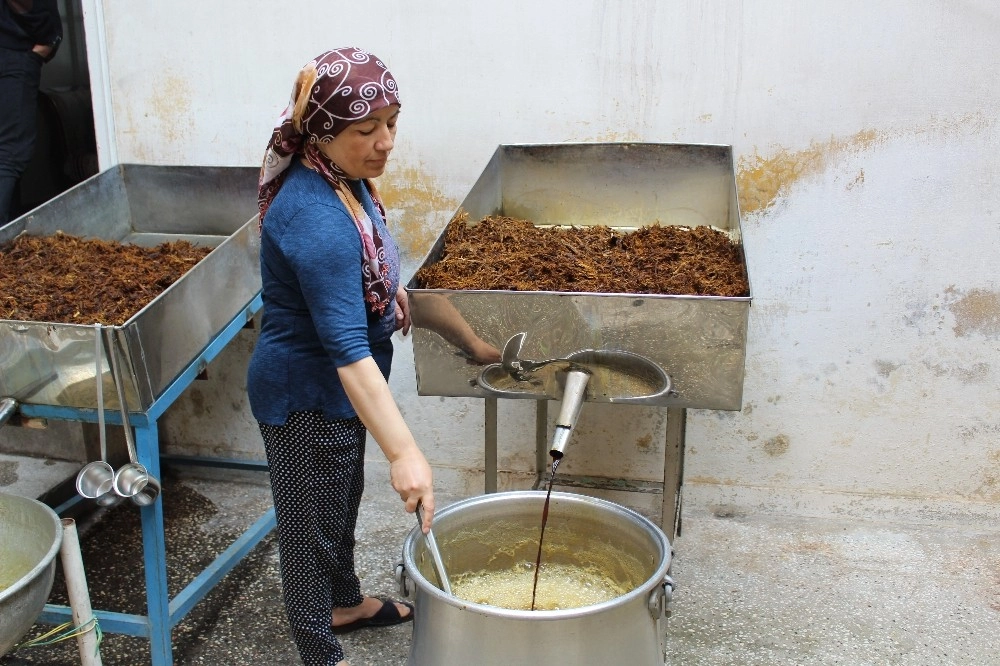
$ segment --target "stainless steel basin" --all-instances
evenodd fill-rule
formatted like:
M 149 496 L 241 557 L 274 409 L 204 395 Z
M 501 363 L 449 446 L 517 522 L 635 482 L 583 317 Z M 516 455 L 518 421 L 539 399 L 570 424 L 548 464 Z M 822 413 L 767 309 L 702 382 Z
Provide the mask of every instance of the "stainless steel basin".
M 450 341 L 447 331 L 467 328 L 498 350 L 516 332 L 528 332 L 524 357 L 545 359 L 565 356 L 579 350 L 617 350 L 641 355 L 659 366 L 672 380 L 674 389 L 645 399 L 644 403 L 671 407 L 741 410 L 750 297 L 736 297 L 524 291 L 427 289 L 412 278 L 407 286 L 414 323 L 413 345 L 418 394 L 493 398 L 496 394 L 476 381 L 482 368 L 469 362 L 467 354 Z M 530 220 L 537 226 L 609 226 L 626 232 L 650 224 L 711 227 L 728 235 L 743 248 L 732 148 L 720 145 L 628 143 L 545 144 L 541 145 L 500 145 L 459 208 L 473 222 L 493 214 Z M 435 263 L 443 253 L 443 231 L 420 267 Z M 543 399 L 558 398 L 549 390 L 504 396 Z M 613 402 L 617 395 L 588 391 L 586 401 Z
M 213 248 L 210 254 L 122 325 L 114 328 L 125 349 L 125 397 L 130 411 L 147 411 L 187 366 L 234 317 L 244 310 L 260 291 L 256 202 L 257 169 L 249 167 L 164 166 L 125 164 L 96 175 L 0 229 L 0 245 L 22 233 L 44 237 L 60 231 L 75 236 L 148 246 L 178 239 Z M 24 404 L 96 409 L 94 321 L 77 324 L 7 320 L 0 320 L 0 397 L 11 397 Z M 105 376 L 110 409 L 118 407 L 109 375 Z M 111 367 L 105 358 L 103 368 Z
M 51 591 L 55 571 L 56 561 L 62 542 L 62 527 L 60 519 L 52 509 L 38 501 L 15 495 L 0 493 L 0 655 L 6 654 L 29 630 L 43 609 Z

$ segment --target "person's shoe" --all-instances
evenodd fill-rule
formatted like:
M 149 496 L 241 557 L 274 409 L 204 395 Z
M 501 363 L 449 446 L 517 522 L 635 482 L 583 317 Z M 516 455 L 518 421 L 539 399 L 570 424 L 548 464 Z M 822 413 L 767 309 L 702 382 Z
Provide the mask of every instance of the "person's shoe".
M 414 613 L 414 605 L 405 601 L 397 601 L 390 598 L 379 598 L 383 603 L 377 612 L 371 617 L 359 619 L 343 625 L 333 626 L 333 633 L 338 635 L 352 632 L 364 628 L 390 626 L 412 621 Z M 410 610 L 405 615 L 401 615 L 395 604 L 399 604 Z

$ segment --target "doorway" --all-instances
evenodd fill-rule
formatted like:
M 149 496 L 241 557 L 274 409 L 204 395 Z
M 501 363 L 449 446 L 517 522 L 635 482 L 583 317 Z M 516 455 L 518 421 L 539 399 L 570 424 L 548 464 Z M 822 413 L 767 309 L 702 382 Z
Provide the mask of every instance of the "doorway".
M 63 41 L 54 59 L 43 67 L 38 98 L 38 132 L 32 160 L 22 176 L 15 194 L 11 220 L 41 205 L 98 172 L 98 164 L 93 107 L 87 57 L 82 0 L 58 0 L 63 26 Z

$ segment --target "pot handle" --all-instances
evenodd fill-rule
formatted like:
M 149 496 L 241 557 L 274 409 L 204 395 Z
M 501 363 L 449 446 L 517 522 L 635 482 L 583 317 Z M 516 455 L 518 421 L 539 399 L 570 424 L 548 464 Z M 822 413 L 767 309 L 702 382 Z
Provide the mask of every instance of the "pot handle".
M 648 609 L 652 618 L 657 621 L 663 618 L 669 618 L 671 614 L 671 609 L 672 595 L 676 585 L 671 576 L 666 575 L 660 585 L 652 590 L 648 599 Z
M 403 560 L 398 560 L 395 566 L 395 576 L 398 586 L 399 592 L 403 597 L 408 598 L 412 597 L 410 586 L 410 579 L 407 573 Z

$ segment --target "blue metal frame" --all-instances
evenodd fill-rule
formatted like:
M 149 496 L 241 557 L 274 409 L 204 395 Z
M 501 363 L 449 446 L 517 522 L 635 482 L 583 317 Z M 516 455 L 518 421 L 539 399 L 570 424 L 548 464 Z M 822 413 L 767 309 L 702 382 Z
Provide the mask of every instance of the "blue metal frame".
M 154 503 L 140 508 L 147 604 L 147 615 L 142 615 L 96 610 L 95 614 L 103 632 L 143 637 L 150 640 L 151 662 L 153 666 L 168 666 L 172 665 L 171 629 L 276 526 L 273 507 L 266 512 L 171 601 L 168 592 L 162 494 Z M 237 334 L 263 305 L 259 294 L 223 329 L 154 402 L 147 412 L 128 415 L 134 430 L 138 461 L 155 477 L 160 477 L 160 459 L 157 420 L 191 383 Z M 22 404 L 19 411 L 26 417 L 98 423 L 98 410 Z M 266 464 L 213 458 L 183 457 L 182 462 L 239 468 L 266 469 Z M 37 621 L 41 623 L 61 624 L 72 619 L 71 608 L 48 603 Z M 121 413 L 105 412 L 106 423 L 122 425 Z M 75 498 L 56 508 L 58 514 L 76 504 Z

